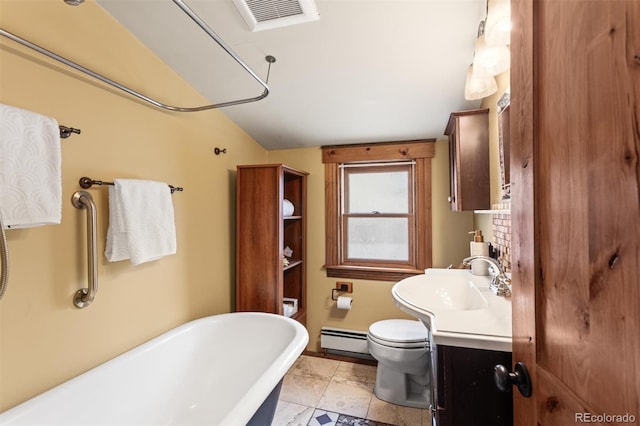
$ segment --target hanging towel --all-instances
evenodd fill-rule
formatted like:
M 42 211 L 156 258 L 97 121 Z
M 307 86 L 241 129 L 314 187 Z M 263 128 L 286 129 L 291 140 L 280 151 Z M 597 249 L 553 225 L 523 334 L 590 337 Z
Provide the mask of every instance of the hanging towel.
M 55 119 L 11 106 L 0 104 L 0 204 L 5 222 L 5 228 L 22 228 L 61 223 L 62 206 L 61 159 L 59 128 Z
M 164 256 L 176 253 L 176 237 L 174 219 L 174 212 L 170 188 L 167 183 L 140 180 L 124 179 L 114 179 L 114 186 L 109 187 L 109 219 L 105 255 L 107 259 L 112 262 L 128 259 L 135 265 L 155 260 Z

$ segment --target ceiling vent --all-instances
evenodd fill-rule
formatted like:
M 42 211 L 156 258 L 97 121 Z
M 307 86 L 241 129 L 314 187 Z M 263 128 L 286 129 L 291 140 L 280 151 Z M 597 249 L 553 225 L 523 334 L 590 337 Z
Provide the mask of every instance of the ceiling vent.
M 319 17 L 313 0 L 232 0 L 252 32 L 292 25 L 306 22 L 317 21 Z

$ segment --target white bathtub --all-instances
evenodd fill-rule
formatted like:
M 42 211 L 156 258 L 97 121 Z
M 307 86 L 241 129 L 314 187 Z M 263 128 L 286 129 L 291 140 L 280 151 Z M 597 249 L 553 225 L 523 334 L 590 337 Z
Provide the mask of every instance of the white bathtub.
M 251 419 L 257 411 L 271 417 L 279 392 L 279 385 L 284 375 L 304 349 L 308 341 L 308 333 L 301 324 L 283 316 L 260 313 L 232 313 L 208 317 L 192 321 L 167 332 L 97 367 L 11 409 L 0 414 L 0 425 L 244 425 L 251 423 L 264 424 L 264 420 Z

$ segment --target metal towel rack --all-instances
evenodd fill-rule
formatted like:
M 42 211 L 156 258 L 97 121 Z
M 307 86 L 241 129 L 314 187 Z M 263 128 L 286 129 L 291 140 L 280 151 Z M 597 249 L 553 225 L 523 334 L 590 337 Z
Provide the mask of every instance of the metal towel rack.
M 55 60 L 138 98 L 157 107 L 167 110 L 179 112 L 194 112 L 230 106 L 258 101 L 267 97 L 269 93 L 269 89 L 266 83 L 247 65 L 235 54 L 232 50 L 212 29 L 181 0 L 173 0 L 174 3 L 186 14 L 206 33 L 229 55 L 257 81 L 265 90 L 259 96 L 195 107 L 182 107 L 167 105 L 134 90 L 72 61 L 35 44 L 25 39 L 0 28 L 0 35 L 5 37 L 48 57 Z M 276 59 L 272 56 L 268 56 L 264 59 L 269 63 L 269 69 L 267 75 L 267 81 L 271 65 Z
M 68 138 L 73 133 L 78 134 L 82 133 L 80 129 L 73 128 L 61 125 L 59 125 L 59 130 L 61 139 L 62 138 Z
M 95 203 L 93 201 L 91 194 L 85 191 L 76 191 L 73 195 L 71 200 L 74 207 L 87 210 L 86 224 L 87 226 L 87 257 L 88 279 L 88 288 L 82 288 L 75 293 L 73 300 L 74 305 L 78 308 L 84 308 L 90 305 L 94 300 L 98 290 L 97 247 L 97 216 Z
M 98 186 L 107 185 L 113 186 L 114 182 L 103 181 L 99 180 L 94 180 L 88 177 L 83 177 L 79 179 L 79 184 L 82 188 L 86 189 L 90 188 L 94 185 L 100 185 Z M 172 193 L 177 192 L 175 191 L 182 192 L 184 189 L 181 187 L 176 187 L 172 185 L 168 185 Z

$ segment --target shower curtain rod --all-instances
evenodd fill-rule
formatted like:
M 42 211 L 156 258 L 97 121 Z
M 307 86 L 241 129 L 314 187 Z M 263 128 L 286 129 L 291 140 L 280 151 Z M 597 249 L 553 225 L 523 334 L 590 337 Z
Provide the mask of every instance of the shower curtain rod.
M 66 65 L 153 105 L 162 109 L 179 112 L 196 112 L 258 101 L 267 97 L 269 93 L 269 89 L 266 83 L 247 65 L 242 61 L 220 37 L 197 15 L 181 0 L 173 0 L 174 3 L 186 14 L 206 33 L 229 55 L 251 75 L 264 89 L 261 95 L 254 97 L 194 107 L 180 107 L 164 104 L 115 81 L 33 43 L 25 39 L 0 28 L 0 35 L 1 35 L 52 59 L 56 60 Z M 269 69 L 275 61 L 274 56 L 268 56 L 264 59 L 269 63 Z

